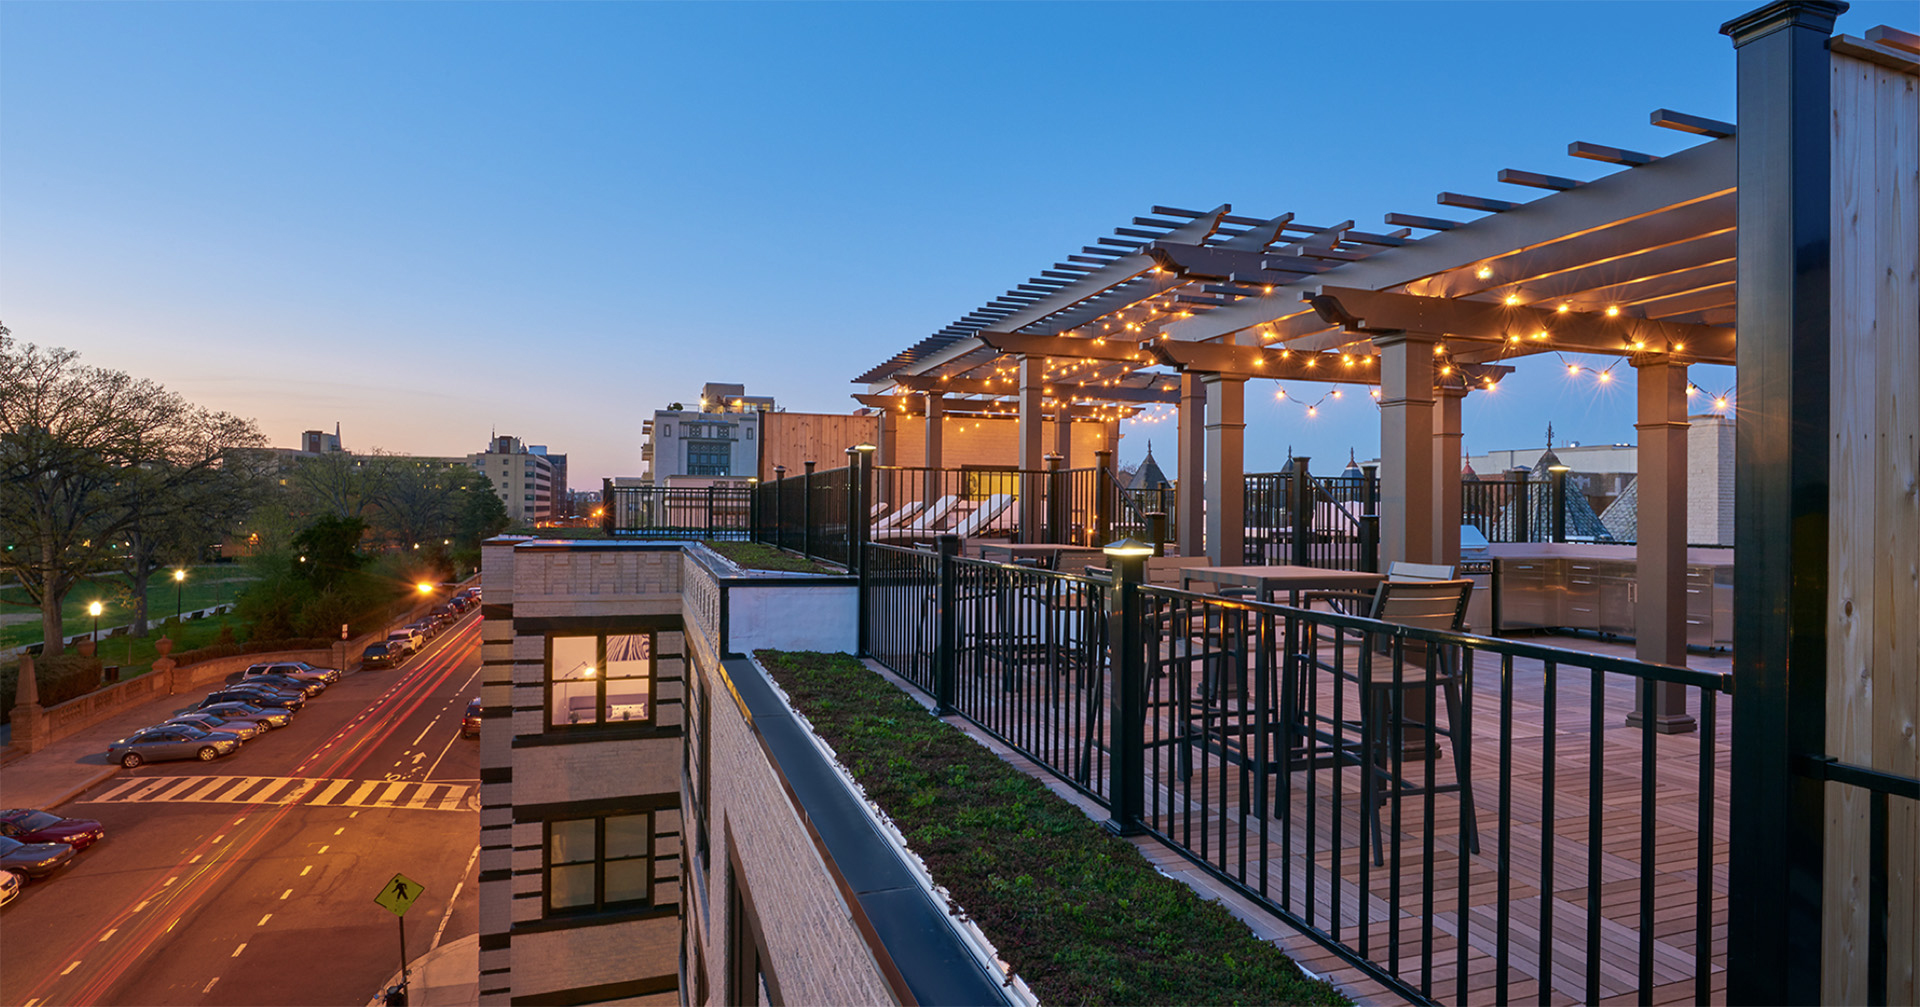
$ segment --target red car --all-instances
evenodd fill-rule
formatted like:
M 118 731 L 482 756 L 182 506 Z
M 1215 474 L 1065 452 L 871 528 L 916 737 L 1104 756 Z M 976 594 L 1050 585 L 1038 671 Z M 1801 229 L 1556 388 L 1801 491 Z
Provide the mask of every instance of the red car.
M 73 847 L 76 852 L 84 849 L 105 836 L 103 824 L 93 820 L 65 818 L 49 812 L 30 809 L 0 810 L 0 835 L 26 843 L 64 843 Z

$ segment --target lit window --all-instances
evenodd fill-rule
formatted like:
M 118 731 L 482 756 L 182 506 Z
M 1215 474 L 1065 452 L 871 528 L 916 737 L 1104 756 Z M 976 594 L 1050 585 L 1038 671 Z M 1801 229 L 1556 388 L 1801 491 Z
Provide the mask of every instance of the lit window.
M 548 669 L 548 723 L 550 727 L 578 727 L 624 723 L 646 723 L 652 719 L 651 686 L 654 673 L 653 638 L 650 633 L 600 636 L 554 637 L 550 642 Z

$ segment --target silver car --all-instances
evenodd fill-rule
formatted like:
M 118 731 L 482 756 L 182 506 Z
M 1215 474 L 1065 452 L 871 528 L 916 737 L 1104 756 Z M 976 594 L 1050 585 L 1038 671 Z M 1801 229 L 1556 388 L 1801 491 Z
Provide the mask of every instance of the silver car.
M 252 722 L 261 724 L 270 729 L 288 726 L 292 717 L 291 711 L 283 707 L 267 706 L 238 702 L 225 702 L 203 707 L 198 712 L 212 715 L 231 722 Z
M 211 732 L 231 733 L 243 741 L 250 740 L 267 730 L 266 726 L 254 721 L 229 720 L 214 714 L 201 712 L 186 714 L 174 717 L 157 726 L 164 726 L 172 724 L 183 724 L 198 727 Z
M 197 758 L 202 761 L 209 761 L 236 750 L 242 741 L 231 733 L 213 732 L 187 725 L 157 725 L 110 744 L 107 751 L 109 758 L 130 769 L 149 761 Z

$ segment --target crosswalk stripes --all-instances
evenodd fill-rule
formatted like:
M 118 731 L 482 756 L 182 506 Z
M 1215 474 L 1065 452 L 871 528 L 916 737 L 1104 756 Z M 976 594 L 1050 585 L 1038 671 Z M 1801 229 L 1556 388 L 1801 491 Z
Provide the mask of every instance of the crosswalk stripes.
M 96 796 L 82 799 L 79 803 L 249 803 L 338 807 L 455 811 L 475 808 L 477 788 L 470 784 L 403 781 L 241 776 L 187 776 L 179 777 L 145 777 L 128 780 Z

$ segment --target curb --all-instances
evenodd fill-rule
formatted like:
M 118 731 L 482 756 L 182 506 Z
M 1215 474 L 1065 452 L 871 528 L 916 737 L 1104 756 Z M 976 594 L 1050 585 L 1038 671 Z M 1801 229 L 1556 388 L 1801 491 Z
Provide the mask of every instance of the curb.
M 45 809 L 56 808 L 72 800 L 76 797 L 100 783 L 112 778 L 120 773 L 120 767 L 116 766 L 112 768 L 100 771 L 83 783 L 61 794 L 55 799 L 45 804 Z

